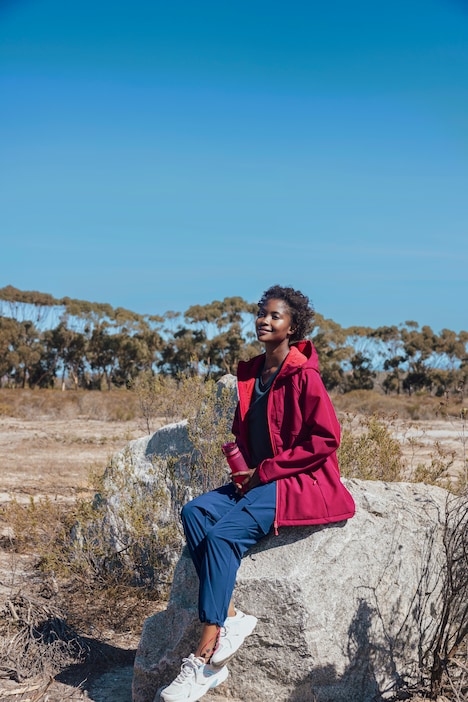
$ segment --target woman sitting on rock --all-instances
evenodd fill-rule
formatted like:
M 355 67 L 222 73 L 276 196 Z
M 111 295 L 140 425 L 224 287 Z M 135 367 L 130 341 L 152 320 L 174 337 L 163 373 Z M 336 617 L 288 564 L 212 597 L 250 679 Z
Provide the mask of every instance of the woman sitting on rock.
M 340 432 L 335 412 L 319 373 L 317 354 L 311 341 L 302 341 L 312 328 L 313 311 L 306 296 L 290 287 L 273 286 L 266 291 L 259 302 L 256 323 L 257 338 L 265 346 L 265 352 L 247 362 L 240 362 L 238 369 L 238 402 L 232 431 L 249 468 L 241 473 L 242 487 L 233 482 L 196 498 L 185 505 L 182 511 L 182 519 L 188 548 L 199 578 L 199 618 L 203 625 L 199 644 L 195 652 L 183 660 L 181 671 L 172 683 L 160 692 L 163 702 L 194 702 L 227 678 L 228 670 L 225 664 L 256 626 L 257 618 L 235 609 L 232 598 L 238 567 L 247 550 L 274 529 L 282 526 L 330 523 L 348 519 L 354 515 L 354 500 L 341 482 L 336 454 Z

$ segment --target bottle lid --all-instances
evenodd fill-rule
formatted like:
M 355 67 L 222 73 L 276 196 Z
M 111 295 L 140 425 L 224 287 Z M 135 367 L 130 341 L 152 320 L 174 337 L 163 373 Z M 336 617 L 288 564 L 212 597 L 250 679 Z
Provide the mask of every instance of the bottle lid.
M 225 455 L 230 455 L 238 451 L 239 450 L 236 442 L 228 442 L 222 445 L 222 450 Z

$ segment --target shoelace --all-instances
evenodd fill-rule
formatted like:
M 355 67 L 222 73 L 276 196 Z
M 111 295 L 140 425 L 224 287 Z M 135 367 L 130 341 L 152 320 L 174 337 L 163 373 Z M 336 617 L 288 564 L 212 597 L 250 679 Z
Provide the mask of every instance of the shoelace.
M 197 658 L 193 656 L 191 657 L 182 659 L 181 671 L 177 677 L 174 682 L 183 682 L 194 674 L 198 669 L 200 667 L 197 663 Z

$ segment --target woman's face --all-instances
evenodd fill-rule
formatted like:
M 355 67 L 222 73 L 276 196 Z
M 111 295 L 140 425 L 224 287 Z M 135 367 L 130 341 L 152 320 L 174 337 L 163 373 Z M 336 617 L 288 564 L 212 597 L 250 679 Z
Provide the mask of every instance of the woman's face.
M 274 342 L 275 344 L 280 343 L 291 336 L 294 330 L 291 327 L 292 321 L 292 317 L 288 306 L 282 299 L 268 299 L 264 305 L 259 308 L 256 320 L 256 331 L 258 340 L 264 343 Z

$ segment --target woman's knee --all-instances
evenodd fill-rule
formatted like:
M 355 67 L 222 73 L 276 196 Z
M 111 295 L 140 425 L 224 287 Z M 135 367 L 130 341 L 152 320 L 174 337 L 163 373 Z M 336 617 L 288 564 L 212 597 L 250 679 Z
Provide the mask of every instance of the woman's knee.
M 181 517 L 183 524 L 192 522 L 194 513 L 197 508 L 193 505 L 193 501 L 190 501 L 183 506 L 181 510 Z

